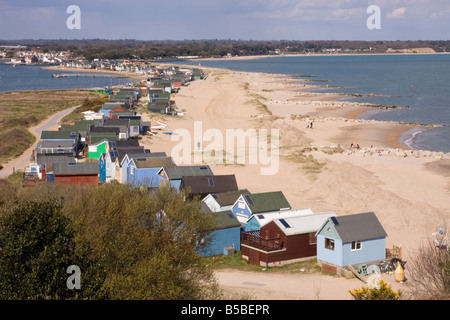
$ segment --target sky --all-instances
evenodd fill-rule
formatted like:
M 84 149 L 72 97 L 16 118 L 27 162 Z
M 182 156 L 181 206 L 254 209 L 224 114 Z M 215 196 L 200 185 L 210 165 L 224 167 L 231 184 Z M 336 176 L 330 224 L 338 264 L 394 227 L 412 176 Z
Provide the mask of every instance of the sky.
M 450 0 L 157 0 L 129 0 L 125 1 L 111 0 L 12 0 L 8 1 L 0 0 L 0 40 L 41 39 L 123 39 L 150 40 L 183 40 L 216 39 L 247 40 L 361 40 L 365 41 L 384 40 L 450 40 Z M 79 13 L 66 10 L 73 5 L 79 6 Z M 375 5 L 378 11 L 367 10 Z M 73 28 L 77 21 L 79 28 Z

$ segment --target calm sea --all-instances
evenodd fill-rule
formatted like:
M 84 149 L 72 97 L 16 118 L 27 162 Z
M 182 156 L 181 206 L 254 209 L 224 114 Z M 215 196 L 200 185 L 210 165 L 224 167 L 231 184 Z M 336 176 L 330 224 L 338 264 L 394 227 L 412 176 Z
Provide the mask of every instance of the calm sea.
M 319 89 L 328 92 L 332 92 L 363 95 L 373 94 L 378 96 L 368 97 L 346 97 L 341 100 L 364 102 L 384 105 L 410 107 L 406 109 L 377 110 L 365 113 L 359 118 L 399 122 L 442 125 L 438 128 L 432 128 L 425 126 L 407 132 L 401 137 L 401 142 L 414 149 L 450 152 L 450 55 L 445 54 L 439 55 L 356 55 L 275 57 L 246 60 L 221 60 L 201 61 L 201 66 L 232 69 L 242 71 L 273 73 L 291 75 L 300 75 L 318 85 L 329 87 Z M 185 64 L 198 65 L 199 61 L 192 61 Z
M 47 70 L 41 69 L 41 66 L 24 66 L 19 65 L 15 67 L 0 60 L 0 92 L 20 91 L 29 90 L 53 90 L 70 89 L 93 88 L 104 88 L 112 86 L 123 85 L 134 81 L 127 78 L 117 77 L 117 75 L 82 72 L 59 72 L 51 70 Z M 54 73 L 60 73 L 69 74 L 73 76 L 57 78 L 51 78 Z

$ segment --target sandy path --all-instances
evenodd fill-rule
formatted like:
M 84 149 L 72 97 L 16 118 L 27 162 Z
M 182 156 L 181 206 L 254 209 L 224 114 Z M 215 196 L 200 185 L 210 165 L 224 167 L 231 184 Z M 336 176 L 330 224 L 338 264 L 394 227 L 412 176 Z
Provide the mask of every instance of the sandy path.
M 56 130 L 59 122 L 63 117 L 75 110 L 78 106 L 73 107 L 57 113 L 53 115 L 34 127 L 30 127 L 29 130 L 36 138 L 35 143 L 23 152 L 22 155 L 3 164 L 3 168 L 0 172 L 0 178 L 6 177 L 13 173 L 14 170 L 19 170 L 23 171 L 27 167 L 30 162 L 30 158 L 32 154 L 33 150 L 39 142 L 42 131 L 52 130 Z
M 215 271 L 216 280 L 226 292 L 236 298 L 240 296 L 247 299 L 276 300 L 352 300 L 353 298 L 348 291 L 365 286 L 363 282 L 355 278 L 348 279 L 343 277 L 331 276 L 327 276 L 317 273 L 277 273 L 253 272 L 224 269 Z M 387 282 L 395 291 L 400 290 L 405 294 L 410 290 L 406 282 L 402 283 L 395 282 L 394 275 L 382 274 L 381 279 Z

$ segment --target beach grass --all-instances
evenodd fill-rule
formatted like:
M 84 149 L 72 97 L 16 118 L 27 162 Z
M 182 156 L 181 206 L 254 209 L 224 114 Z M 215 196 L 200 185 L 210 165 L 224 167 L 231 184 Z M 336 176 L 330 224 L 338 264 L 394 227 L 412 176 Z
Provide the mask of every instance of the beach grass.
M 87 99 L 93 99 L 104 95 L 97 93 L 90 93 L 86 90 L 76 89 L 78 90 L 41 90 L 10 92 L 6 92 L 0 93 L 0 162 L 5 162 L 11 158 L 19 156 L 37 140 L 27 129 L 28 128 L 36 125 L 50 116 L 55 113 L 81 104 Z
M 10 158 L 20 156 L 27 148 L 33 144 L 36 140 L 35 136 L 28 131 L 25 127 L 14 127 L 12 128 L 8 128 L 4 130 L 0 131 L 0 162 L 4 162 Z
M 100 93 L 91 93 L 86 90 L 35 90 L 33 91 L 28 91 L 8 92 L 0 93 L 0 120 L 1 130 L 3 130 L 17 126 L 21 126 L 30 127 L 37 124 L 47 118 L 52 114 L 82 104 L 85 99 L 100 97 Z
M 102 95 L 104 96 L 94 97 L 86 97 L 82 103 L 81 105 L 80 105 L 73 111 L 69 114 L 64 117 L 60 122 L 66 124 L 72 124 L 76 121 L 84 119 L 84 116 L 82 112 L 88 111 L 92 111 L 97 112 L 102 108 L 103 104 L 107 99 L 108 101 L 108 95 Z
M 322 171 L 326 165 L 326 163 L 325 162 L 321 162 L 314 158 L 311 154 L 307 155 L 304 153 L 308 150 L 298 150 L 286 156 L 285 156 L 287 160 L 297 163 L 301 164 L 302 166 L 301 165 L 302 170 L 304 170 L 306 174 L 310 175 L 313 177 L 318 174 L 322 172 Z

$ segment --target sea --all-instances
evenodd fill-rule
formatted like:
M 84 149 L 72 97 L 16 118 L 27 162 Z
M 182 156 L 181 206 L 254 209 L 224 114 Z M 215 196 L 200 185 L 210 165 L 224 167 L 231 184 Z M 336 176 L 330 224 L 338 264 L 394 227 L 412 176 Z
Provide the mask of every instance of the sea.
M 360 119 L 368 119 L 420 124 L 417 128 L 406 131 L 400 139 L 401 143 L 410 148 L 433 151 L 450 152 L 450 54 L 416 54 L 368 55 L 316 55 L 294 56 L 279 56 L 240 60 L 219 60 L 187 61 L 182 64 L 208 67 L 232 69 L 238 71 L 284 74 L 295 79 L 308 80 L 308 84 L 320 86 L 317 90 L 327 92 L 348 94 L 340 100 L 369 103 L 380 105 L 394 106 L 406 108 L 374 109 L 360 115 Z
M 90 72 L 71 72 L 50 70 L 42 69 L 43 65 L 18 65 L 14 67 L 10 64 L 6 64 L 7 60 L 0 60 L 0 92 L 24 91 L 33 90 L 52 90 L 77 89 L 106 88 L 136 82 L 131 79 L 116 75 Z M 56 78 L 51 76 L 57 73 L 67 74 L 69 76 Z

